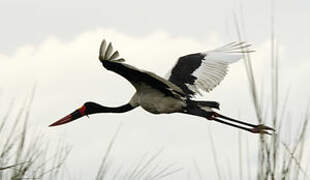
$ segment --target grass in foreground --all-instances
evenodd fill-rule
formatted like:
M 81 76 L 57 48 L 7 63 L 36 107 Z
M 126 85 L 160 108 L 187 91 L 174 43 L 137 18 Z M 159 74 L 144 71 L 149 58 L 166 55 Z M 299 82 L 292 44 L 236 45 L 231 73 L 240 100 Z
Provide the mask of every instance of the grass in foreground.
M 260 180 L 271 179 L 271 180 L 278 179 L 286 180 L 287 179 L 309 179 L 307 172 L 301 165 L 303 161 L 305 139 L 308 128 L 308 122 L 310 118 L 309 113 L 309 106 L 305 110 L 304 117 L 298 121 L 302 123 L 292 134 L 287 132 L 291 132 L 297 127 L 292 127 L 288 104 L 288 92 L 280 92 L 279 89 L 280 84 L 279 80 L 281 76 L 279 72 L 279 58 L 278 49 L 279 45 L 275 38 L 274 1 L 271 1 L 271 16 L 270 59 L 269 72 L 270 85 L 263 83 L 266 87 L 271 89 L 261 89 L 257 88 L 257 84 L 251 61 L 251 57 L 248 53 L 244 58 L 244 62 L 249 84 L 252 101 L 258 122 L 259 123 L 271 122 L 273 127 L 276 129 L 276 133 L 270 138 L 260 135 L 259 142 L 257 173 L 256 179 Z M 241 24 L 238 23 L 237 17 L 235 14 L 235 24 L 237 29 L 237 33 L 240 41 L 245 40 L 243 20 L 242 15 L 239 21 Z M 271 92 L 271 96 L 267 98 L 264 93 L 259 94 L 258 92 Z M 279 93 L 286 93 L 285 98 L 283 99 L 279 99 Z M 285 141 L 282 139 L 294 139 L 294 141 Z M 239 169 L 243 169 L 241 165 Z M 242 178 L 242 173 L 239 174 Z M 299 120 L 294 119 L 295 122 Z
M 49 146 L 44 140 L 43 136 L 40 134 L 33 136 L 33 132 L 30 132 L 28 126 L 27 126 L 30 114 L 31 104 L 33 100 L 34 90 L 33 90 L 32 94 L 28 101 L 25 102 L 23 106 L 19 108 L 16 114 L 13 111 L 16 107 L 12 101 L 5 114 L 0 120 L 0 134 L 1 138 L 0 145 L 0 180 L 39 179 L 57 179 L 61 173 L 61 168 L 69 152 L 69 148 L 63 145 L 59 144 L 58 148 L 53 152 L 51 152 Z

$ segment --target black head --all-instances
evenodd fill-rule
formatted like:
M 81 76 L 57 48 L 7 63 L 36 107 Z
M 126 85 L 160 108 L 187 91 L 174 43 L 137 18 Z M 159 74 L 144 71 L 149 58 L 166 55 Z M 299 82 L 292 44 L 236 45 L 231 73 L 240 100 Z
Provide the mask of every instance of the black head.
M 93 102 L 87 102 L 81 107 L 85 107 L 85 109 L 84 114 L 87 115 L 94 114 L 100 112 L 102 112 L 103 106 L 97 103 Z

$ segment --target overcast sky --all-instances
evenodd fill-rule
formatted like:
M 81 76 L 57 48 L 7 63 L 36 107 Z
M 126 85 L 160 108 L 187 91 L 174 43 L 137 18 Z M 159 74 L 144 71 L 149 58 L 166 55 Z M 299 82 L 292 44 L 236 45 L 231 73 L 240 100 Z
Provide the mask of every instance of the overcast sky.
M 50 139 L 54 140 L 64 135 L 63 140 L 74 147 L 66 165 L 72 177 L 93 178 L 107 145 L 120 123 L 122 123 L 121 131 L 113 153 L 116 169 L 119 163 L 129 169 L 144 152 L 156 153 L 159 149 L 165 148 L 160 158 L 167 164 L 175 162 L 175 167 L 182 167 L 185 169 L 169 179 L 186 179 L 189 173 L 192 179 L 197 179 L 193 161 L 194 158 L 200 167 L 204 177 L 215 177 L 216 173 L 211 151 L 209 134 L 211 130 L 218 152 L 220 165 L 224 170 L 224 174 L 228 174 L 228 161 L 236 178 L 238 172 L 236 167 L 238 148 L 238 130 L 198 118 L 179 114 L 171 115 L 151 115 L 140 108 L 126 114 L 101 114 L 81 119 L 66 125 L 47 129 L 47 125 L 78 108 L 85 102 L 90 100 L 109 106 L 116 106 L 127 103 L 135 90 L 128 82 L 117 75 L 104 69 L 97 59 L 100 42 L 104 38 L 112 42 L 129 64 L 164 75 L 179 57 L 191 53 L 214 48 L 237 39 L 234 23 L 233 12 L 239 16 L 243 14 L 246 31 L 246 38 L 256 51 L 253 55 L 253 64 L 259 86 L 267 87 L 269 71 L 270 37 L 270 1 L 229 1 L 225 0 L 211 1 L 137 1 L 62 1 L 58 0 L 50 1 L 26 0 L 21 2 L 16 0 L 0 0 L 0 69 L 0 87 L 6 100 L 15 97 L 23 99 L 29 92 L 34 82 L 38 83 L 37 91 L 31 115 L 31 125 L 47 134 Z M 310 27 L 308 22 L 310 2 L 301 1 L 275 1 L 275 31 L 279 44 L 281 96 L 290 88 L 289 105 L 296 122 L 305 110 L 304 105 L 309 102 L 309 72 L 310 66 L 308 48 Z M 242 61 L 232 65 L 227 77 L 215 90 L 202 98 L 216 100 L 221 103 L 221 112 L 232 117 L 238 117 L 252 123 L 256 122 L 249 93 L 246 75 Z M 243 132 L 243 139 L 250 142 L 253 173 L 256 165 L 255 158 L 257 136 Z M 265 90 L 266 98 L 270 91 Z

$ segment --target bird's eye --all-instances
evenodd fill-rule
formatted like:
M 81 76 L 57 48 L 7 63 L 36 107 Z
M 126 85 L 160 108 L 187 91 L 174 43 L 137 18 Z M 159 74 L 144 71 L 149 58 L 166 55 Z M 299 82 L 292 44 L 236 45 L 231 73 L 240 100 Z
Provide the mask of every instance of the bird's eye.
M 84 104 L 83 106 L 78 109 L 82 116 L 85 115 L 86 107 Z

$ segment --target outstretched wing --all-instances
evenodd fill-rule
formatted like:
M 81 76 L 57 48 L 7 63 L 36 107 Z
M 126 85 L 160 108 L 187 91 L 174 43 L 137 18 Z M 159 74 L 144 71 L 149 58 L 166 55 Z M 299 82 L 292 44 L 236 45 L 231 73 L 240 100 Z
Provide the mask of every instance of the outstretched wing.
M 185 97 L 185 93 L 178 87 L 169 81 L 151 72 L 141 70 L 132 66 L 128 64 L 122 63 L 125 61 L 123 58 L 119 58 L 119 52 L 117 51 L 113 52 L 113 48 L 111 43 L 107 44 L 105 40 L 103 40 L 100 47 L 99 55 L 99 59 L 105 68 L 118 74 L 122 76 L 128 80 L 138 91 L 142 84 L 145 84 L 162 92 L 168 96 L 177 97 Z
M 247 49 L 250 45 L 243 42 L 235 43 L 237 42 L 233 42 L 221 47 L 213 50 L 200 53 L 192 54 L 180 57 L 175 65 L 168 74 L 167 79 L 178 86 L 189 96 L 195 95 L 196 93 L 200 94 L 199 90 L 202 90 L 208 92 L 217 86 L 224 78 L 227 73 L 228 69 L 228 65 L 237 61 L 242 58 L 244 53 L 254 52 Z

